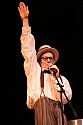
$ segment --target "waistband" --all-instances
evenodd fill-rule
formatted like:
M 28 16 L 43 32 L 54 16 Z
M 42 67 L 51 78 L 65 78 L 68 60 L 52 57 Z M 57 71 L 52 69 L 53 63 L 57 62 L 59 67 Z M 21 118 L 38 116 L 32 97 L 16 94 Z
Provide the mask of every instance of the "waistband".
M 61 104 L 60 101 L 55 101 L 53 104 L 54 108 L 58 108 L 57 107 L 61 108 Z

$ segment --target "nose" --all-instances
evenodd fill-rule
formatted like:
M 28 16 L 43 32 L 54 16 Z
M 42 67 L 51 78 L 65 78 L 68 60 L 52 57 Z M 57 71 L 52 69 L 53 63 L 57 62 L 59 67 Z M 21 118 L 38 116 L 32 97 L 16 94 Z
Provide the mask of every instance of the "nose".
M 50 62 L 52 60 L 49 58 L 47 58 L 47 62 Z

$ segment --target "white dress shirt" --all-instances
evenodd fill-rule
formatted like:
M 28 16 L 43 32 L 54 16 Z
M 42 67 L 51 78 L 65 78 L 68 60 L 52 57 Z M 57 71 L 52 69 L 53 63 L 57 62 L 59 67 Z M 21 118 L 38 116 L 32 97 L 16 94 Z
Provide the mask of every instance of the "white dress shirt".
M 43 92 L 42 95 L 41 94 L 41 85 L 40 78 L 41 72 L 41 68 L 38 62 L 37 63 L 37 58 L 35 46 L 35 41 L 34 37 L 31 33 L 31 27 L 24 26 L 26 27 L 22 27 L 22 33 L 20 38 L 21 42 L 21 52 L 24 58 L 24 68 L 25 74 L 27 78 L 27 105 L 29 108 L 33 108 L 33 107 L 35 103 L 40 97 L 41 96 L 39 95 L 43 96 Z M 60 92 L 57 91 L 60 90 L 59 84 L 58 86 L 57 84 L 57 80 L 50 74 L 45 73 L 44 76 L 44 95 L 47 97 L 57 101 L 61 101 L 60 98 Z M 72 96 L 72 91 L 68 80 L 63 76 L 61 76 L 63 82 L 64 87 L 63 87 L 67 96 L 70 101 Z M 66 104 L 67 102 L 67 100 L 64 94 L 62 94 L 62 98 L 63 104 Z M 59 77 L 58 79 L 61 84 L 62 84 L 61 80 L 60 79 Z

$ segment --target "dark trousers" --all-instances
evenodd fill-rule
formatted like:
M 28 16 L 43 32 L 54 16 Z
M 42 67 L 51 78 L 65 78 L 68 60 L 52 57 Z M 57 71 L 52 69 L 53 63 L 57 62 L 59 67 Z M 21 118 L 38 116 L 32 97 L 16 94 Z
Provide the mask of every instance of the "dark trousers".
M 45 97 L 40 97 L 36 102 L 34 106 L 35 116 L 34 115 L 35 119 L 35 125 L 63 125 L 62 123 L 62 119 L 61 110 L 60 102 L 56 101 L 58 102 L 56 102 L 53 100 L 44 96 Z M 67 124 L 67 120 L 65 114 L 63 114 L 64 120 L 64 125 L 68 125 Z

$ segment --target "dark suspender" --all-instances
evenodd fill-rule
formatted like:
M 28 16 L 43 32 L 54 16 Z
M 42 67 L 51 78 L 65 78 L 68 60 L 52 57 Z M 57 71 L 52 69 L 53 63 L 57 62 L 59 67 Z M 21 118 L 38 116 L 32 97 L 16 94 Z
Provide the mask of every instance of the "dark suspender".
M 41 88 L 41 92 L 40 97 L 42 94 L 42 92 L 45 97 L 44 92 L 44 74 L 41 69 L 41 75 L 40 80 Z

